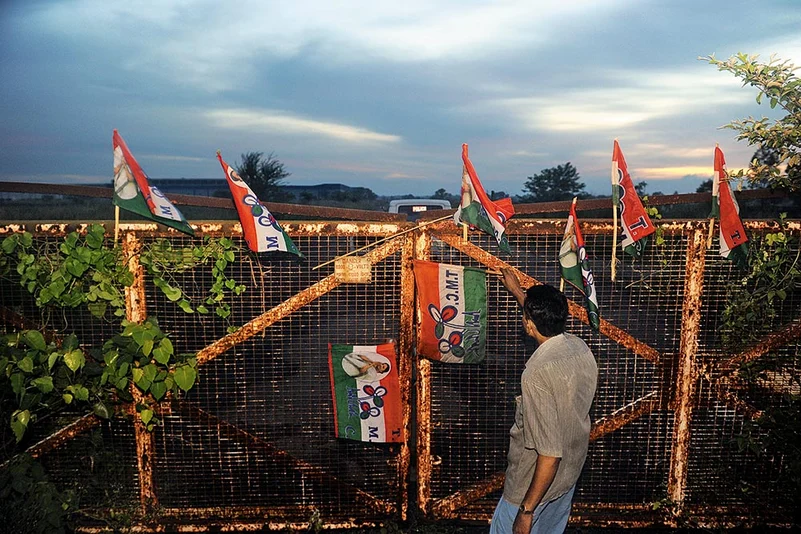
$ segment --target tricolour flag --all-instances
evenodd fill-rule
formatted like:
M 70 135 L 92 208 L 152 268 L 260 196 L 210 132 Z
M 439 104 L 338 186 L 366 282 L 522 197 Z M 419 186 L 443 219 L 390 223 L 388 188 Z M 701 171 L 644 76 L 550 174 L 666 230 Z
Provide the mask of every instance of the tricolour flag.
M 227 182 L 232 195 L 243 230 L 244 236 L 250 250 L 254 252 L 288 252 L 301 257 L 303 256 L 293 242 L 266 207 L 258 198 L 251 189 L 241 178 L 235 170 L 226 163 L 218 152 L 217 157 L 226 175 Z
M 395 347 L 393 343 L 369 346 L 329 344 L 329 364 L 335 419 L 335 437 L 370 442 L 393 443 L 404 442 L 403 429 L 402 409 Z
M 507 238 L 504 234 L 506 222 L 514 215 L 514 208 L 510 198 L 503 198 L 493 202 L 486 193 L 468 156 L 468 145 L 463 143 L 462 148 L 463 169 L 460 205 L 454 215 L 455 224 L 464 223 L 477 228 L 495 237 L 498 242 L 500 249 L 506 252 L 510 252 Z
M 194 235 L 194 231 L 179 210 L 154 186 L 150 185 L 148 177 L 131 153 L 121 136 L 116 129 L 113 131 L 114 183 L 113 203 L 121 208 L 132 212 L 154 221 L 171 227 L 190 235 Z
M 645 210 L 639 197 L 636 192 L 631 178 L 628 172 L 626 162 L 617 140 L 614 140 L 611 176 L 614 208 L 619 211 L 624 237 L 621 243 L 624 251 L 632 256 L 637 258 L 641 257 L 647 242 L 647 236 L 655 232 L 655 228 Z
M 722 150 L 716 146 L 714 160 L 715 170 L 713 181 L 713 212 L 717 203 L 719 205 L 720 233 L 720 255 L 732 261 L 739 267 L 747 266 L 748 249 L 747 244 L 748 239 L 739 215 L 739 206 L 730 187 L 725 166 L 725 160 Z
M 597 300 L 597 295 L 594 285 L 594 277 L 589 265 L 589 261 L 576 213 L 576 203 L 574 199 L 568 218 L 560 251 L 559 259 L 562 277 L 573 286 L 584 294 L 589 323 L 597 331 L 600 327 L 599 308 Z
M 450 363 L 479 363 L 485 359 L 487 319 L 486 271 L 474 268 L 414 260 L 414 271 L 416 286 L 418 294 L 417 307 L 419 329 L 417 350 L 418 354 L 432 359 Z

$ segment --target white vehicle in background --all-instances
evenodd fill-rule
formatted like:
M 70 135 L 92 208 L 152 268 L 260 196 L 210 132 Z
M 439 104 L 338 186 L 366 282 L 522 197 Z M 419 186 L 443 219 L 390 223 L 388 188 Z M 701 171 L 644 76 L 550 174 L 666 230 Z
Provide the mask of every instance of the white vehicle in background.
M 389 206 L 388 212 L 392 213 L 407 214 L 407 221 L 414 221 L 418 219 L 422 213 L 429 211 L 440 210 L 447 210 L 453 208 L 448 200 L 439 199 L 415 198 L 413 199 L 405 199 L 391 200 Z

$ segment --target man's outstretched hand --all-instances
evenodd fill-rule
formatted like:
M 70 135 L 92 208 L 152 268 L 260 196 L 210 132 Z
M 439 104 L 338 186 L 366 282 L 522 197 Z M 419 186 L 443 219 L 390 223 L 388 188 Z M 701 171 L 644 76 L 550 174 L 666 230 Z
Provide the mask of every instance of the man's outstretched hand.
M 521 286 L 518 278 L 514 270 L 509 267 L 501 267 L 502 277 L 502 283 L 513 295 L 522 307 L 525 297 L 525 291 Z

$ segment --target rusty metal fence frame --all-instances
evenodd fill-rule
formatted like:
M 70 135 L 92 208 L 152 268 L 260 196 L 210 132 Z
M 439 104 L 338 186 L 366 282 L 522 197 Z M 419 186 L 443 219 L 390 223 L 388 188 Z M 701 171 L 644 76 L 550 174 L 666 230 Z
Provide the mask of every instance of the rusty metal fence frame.
M 708 244 L 708 220 L 660 223 L 661 230 L 666 235 L 683 235 L 687 242 L 679 351 L 675 354 L 663 353 L 602 318 L 599 333 L 637 356 L 661 367 L 671 377 L 663 383 L 669 391 L 652 391 L 593 422 L 589 441 L 594 442 L 658 410 L 669 410 L 674 418 L 670 449 L 670 463 L 666 485 L 666 507 L 654 502 L 630 503 L 574 503 L 571 524 L 585 526 L 605 526 L 640 527 L 658 524 L 677 527 L 691 517 L 696 525 L 719 527 L 771 521 L 769 512 L 762 518 L 755 518 L 752 510 L 737 506 L 719 507 L 685 503 L 694 411 L 699 401 L 698 396 L 701 386 L 710 389 L 715 399 L 748 418 L 756 420 L 763 412 L 738 396 L 733 378 L 742 364 L 753 361 L 778 348 L 801 343 L 801 318 L 792 318 L 782 328 L 767 335 L 747 350 L 716 362 L 701 362 L 699 358 L 699 335 L 701 330 L 705 267 Z M 418 379 L 417 414 L 420 419 L 417 444 L 418 480 L 417 503 L 428 517 L 489 521 L 494 510 L 486 508 L 478 512 L 468 506 L 471 502 L 503 489 L 504 471 L 467 486 L 444 498 L 431 498 L 430 486 L 433 461 L 431 455 L 431 361 L 422 358 L 417 361 Z M 430 259 L 431 235 L 488 269 L 513 268 L 524 286 L 542 283 L 471 242 L 465 242 L 451 224 L 428 228 L 429 236 L 422 236 L 416 250 L 419 259 Z M 507 227 L 507 235 L 520 235 L 563 234 L 565 224 L 560 221 L 528 221 L 514 220 Z M 603 234 L 612 235 L 614 229 L 610 222 L 584 221 L 583 235 Z M 582 303 L 569 300 L 569 314 L 581 322 L 588 325 L 586 310 Z M 763 233 L 776 227 L 775 222 L 749 221 L 745 223 L 748 232 Z M 799 237 L 800 223 L 789 224 L 789 230 Z
M 674 506 L 669 514 L 653 510 L 652 502 L 575 504 L 573 524 L 590 526 L 642 526 L 657 522 L 675 524 L 683 516 L 695 516 L 701 524 L 718 525 L 748 518 L 739 511 L 693 507 L 685 503 L 692 424 L 701 384 L 710 390 L 719 401 L 751 419 L 762 413 L 738 396 L 732 380 L 740 364 L 758 359 L 771 350 L 799 342 L 801 323 L 797 317 L 750 349 L 713 364 L 700 362 L 698 349 L 706 254 L 707 221 L 667 222 L 660 226 L 667 235 L 683 235 L 687 243 L 679 352 L 665 355 L 612 323 L 602 320 L 601 334 L 639 357 L 659 366 L 668 366 L 677 373 L 667 381 L 671 388 L 659 395 L 645 395 L 594 422 L 590 440 L 600 439 L 657 410 L 669 410 L 674 417 L 667 495 Z M 414 285 L 411 260 L 431 258 L 432 237 L 491 270 L 511 265 L 471 241 L 464 241 L 451 223 L 434 224 L 376 246 L 364 255 L 374 265 L 397 253 L 401 254 L 400 315 L 398 319 L 398 347 L 405 433 L 417 439 L 399 446 L 396 465 L 396 500 L 387 502 L 356 489 L 360 505 L 368 505 L 402 522 L 410 516 L 410 508 L 431 519 L 489 520 L 492 510 L 475 511 L 466 505 L 503 487 L 503 471 L 439 500 L 431 497 L 431 362 L 414 354 L 417 333 L 414 321 Z M 136 422 L 135 426 L 140 512 L 148 521 L 139 526 L 145 530 L 156 530 L 161 519 L 194 531 L 218 528 L 308 527 L 308 508 L 278 508 L 218 509 L 161 507 L 153 483 L 155 437 Z M 231 348 L 248 340 L 341 284 L 331 273 L 313 284 L 252 319 L 235 332 L 218 339 L 198 352 L 198 363 L 201 367 Z M 124 224 L 120 230 L 136 281 L 126 292 L 127 319 L 141 322 L 146 316 L 145 278 L 136 254 L 144 237 L 177 235 L 151 224 Z M 288 223 L 283 226 L 291 236 L 387 237 L 415 225 L 391 222 Z M 164 414 L 177 408 L 189 412 L 211 432 L 233 434 L 244 443 L 265 446 L 260 439 L 189 404 L 177 402 L 160 405 Z M 47 454 L 100 423 L 96 417 L 88 414 L 33 445 L 28 451 L 35 457 Z M 561 235 L 564 222 L 523 220 L 510 222 L 508 234 L 535 239 L 539 234 Z M 0 235 L 28 229 L 39 235 L 60 236 L 77 227 L 64 224 L 10 225 L 0 231 Z M 242 235 L 238 223 L 207 223 L 198 226 L 201 235 Z M 613 233 L 611 224 L 604 221 L 585 222 L 585 235 Z M 8 325 L 31 327 L 31 322 L 4 309 L 1 320 Z M 365 525 L 355 508 L 351 521 L 329 522 L 326 527 L 339 528 Z M 583 304 L 570 301 L 569 313 L 581 322 L 588 322 Z M 305 465 L 307 471 L 325 482 L 337 483 L 315 466 Z M 768 222 L 748 222 L 749 231 L 762 232 L 771 226 Z M 525 286 L 541 282 L 517 270 Z M 276 456 L 293 462 L 279 451 L 273 451 Z M 801 226 L 792 222 L 791 229 L 796 234 Z M 77 225 L 79 231 L 89 225 Z

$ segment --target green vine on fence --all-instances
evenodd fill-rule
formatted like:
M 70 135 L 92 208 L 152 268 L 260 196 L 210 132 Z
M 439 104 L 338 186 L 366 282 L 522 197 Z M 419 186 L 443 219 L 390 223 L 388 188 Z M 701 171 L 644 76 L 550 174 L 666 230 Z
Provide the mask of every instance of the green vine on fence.
M 209 314 L 211 307 L 217 316 L 225 320 L 230 317 L 231 307 L 227 297 L 241 295 L 247 287 L 227 275 L 227 267 L 235 261 L 238 248 L 231 239 L 224 237 L 217 239 L 206 237 L 202 245 L 175 248 L 169 240 L 159 239 L 147 245 L 140 256 L 140 263 L 145 266 L 154 283 L 168 299 L 187 313 Z M 204 265 L 212 265 L 211 272 L 213 280 L 208 296 L 197 302 L 180 289 L 173 274 L 189 271 Z
M 70 232 L 60 244 L 48 241 L 38 243 L 29 232 L 11 234 L 0 243 L 0 276 L 13 277 L 35 298 L 36 305 L 44 311 L 84 306 L 95 317 L 110 321 L 120 321 L 121 331 L 99 347 L 85 349 L 74 335 L 48 341 L 41 331 L 26 330 L 4 336 L 0 356 L 0 401 L 13 406 L 9 423 L 17 441 L 21 440 L 30 425 L 47 413 L 53 413 L 68 405 L 85 405 L 87 410 L 105 418 L 111 418 L 120 402 L 132 402 L 129 384 L 134 384 L 142 394 L 135 411 L 150 431 L 159 423 L 157 405 L 170 391 L 174 394 L 192 389 L 197 377 L 196 361 L 193 354 L 177 354 L 168 335 L 161 330 L 153 317 L 138 325 L 125 320 L 125 288 L 132 285 L 133 277 L 122 249 L 105 243 L 103 226 L 91 224 L 84 234 Z M 243 294 L 245 286 L 228 275 L 228 267 L 235 261 L 239 248 L 230 238 L 205 238 L 200 245 L 176 248 L 165 238 L 145 244 L 139 254 L 140 261 L 156 287 L 179 308 L 187 313 L 210 314 L 210 306 L 219 318 L 227 321 L 231 315 L 230 297 Z M 176 274 L 210 266 L 213 282 L 207 296 L 198 299 L 190 297 L 177 280 Z
M 766 332 L 781 326 L 777 321 L 784 314 L 780 312 L 791 294 L 801 289 L 801 248 L 788 230 L 786 214 L 780 214 L 777 230 L 751 240 L 748 271 L 728 291 L 726 307 L 723 312 L 720 332 L 722 346 L 727 353 L 735 353 L 750 345 Z M 760 457 L 779 455 L 784 466 L 777 479 L 772 479 L 772 485 L 781 489 L 798 506 L 801 486 L 801 396 L 796 392 L 801 385 L 801 376 L 792 357 L 788 358 L 779 353 L 771 353 L 740 366 L 738 376 L 744 383 L 759 387 L 768 382 L 777 372 L 789 378 L 790 382 L 779 403 L 767 405 L 759 418 L 745 421 L 742 432 L 734 440 L 739 450 Z M 751 485 L 741 480 L 741 490 L 752 499 L 758 498 Z

